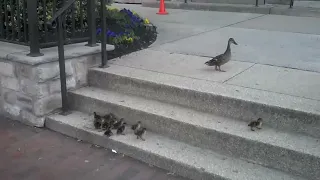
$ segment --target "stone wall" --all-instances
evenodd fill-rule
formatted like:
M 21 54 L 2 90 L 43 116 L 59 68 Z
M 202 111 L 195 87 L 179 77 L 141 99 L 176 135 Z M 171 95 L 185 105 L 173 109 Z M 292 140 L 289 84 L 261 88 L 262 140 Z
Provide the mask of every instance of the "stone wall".
M 45 116 L 53 112 L 61 107 L 61 99 L 60 74 L 58 60 L 58 53 L 56 48 L 52 48 L 46 49 L 42 52 L 44 56 L 34 58 L 27 56 L 27 51 L 20 51 L 6 54 L 8 49 L 4 50 L 0 48 L 0 59 L 0 77 L 1 84 L 0 88 L 1 98 L 1 114 L 5 115 L 12 119 L 18 120 L 33 126 L 42 127 L 44 123 Z M 99 58 L 100 54 L 100 46 L 94 47 L 86 47 L 82 42 L 81 44 L 66 46 L 65 55 L 67 59 L 65 62 L 67 78 L 67 87 L 69 91 L 87 85 L 87 73 L 89 68 L 96 66 L 101 63 Z M 108 46 L 107 50 L 112 50 L 113 46 Z

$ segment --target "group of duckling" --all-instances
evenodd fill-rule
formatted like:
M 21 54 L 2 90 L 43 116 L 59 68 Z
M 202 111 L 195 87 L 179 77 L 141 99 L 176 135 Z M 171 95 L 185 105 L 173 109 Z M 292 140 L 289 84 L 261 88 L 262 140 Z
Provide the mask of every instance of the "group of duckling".
M 109 113 L 103 116 L 102 115 L 98 115 L 95 111 L 94 114 L 94 125 L 95 129 L 100 129 L 106 132 L 103 134 L 109 137 L 113 135 L 113 134 L 112 130 L 116 130 L 116 134 L 121 135 L 125 135 L 125 133 L 124 132 L 127 124 L 124 120 L 124 118 L 120 118 L 120 119 L 115 115 L 113 113 Z M 146 128 L 142 127 L 140 121 L 137 122 L 137 123 L 131 126 L 131 129 L 134 130 L 134 133 L 137 137 L 137 139 L 140 139 L 144 141 L 146 140 L 143 137 L 146 132 Z

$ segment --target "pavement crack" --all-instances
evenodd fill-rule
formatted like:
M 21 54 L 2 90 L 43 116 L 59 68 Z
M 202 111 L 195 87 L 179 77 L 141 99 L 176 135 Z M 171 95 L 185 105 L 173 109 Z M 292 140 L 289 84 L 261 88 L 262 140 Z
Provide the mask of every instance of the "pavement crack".
M 258 63 L 255 63 L 253 64 L 247 68 L 240 72 L 236 74 L 224 81 L 221 83 L 226 83 L 228 81 L 241 74 L 251 68 Z

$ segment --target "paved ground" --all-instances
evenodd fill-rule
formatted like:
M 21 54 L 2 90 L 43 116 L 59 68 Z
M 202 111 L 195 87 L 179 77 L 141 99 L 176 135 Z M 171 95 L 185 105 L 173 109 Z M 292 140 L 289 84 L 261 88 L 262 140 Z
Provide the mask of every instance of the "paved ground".
M 297 0 L 295 1 L 294 2 L 294 7 L 301 7 L 316 8 L 320 8 L 320 1 L 311 1 L 301 0 Z
M 191 11 L 170 9 L 167 16 L 156 15 L 157 9 L 142 7 L 138 5 L 118 5 L 114 6 L 131 8 L 158 26 L 159 38 L 148 50 L 129 58 L 116 61 L 117 65 L 156 71 L 162 73 L 228 84 L 264 91 L 268 91 L 300 97 L 315 101 L 320 101 L 320 18 L 283 16 L 242 13 Z M 6 120 L 0 119 L 0 179 L 24 179 L 28 180 L 45 179 L 110 179 L 153 179 L 181 179 L 169 175 L 165 172 L 129 158 L 113 153 L 109 150 L 102 149 L 71 139 L 50 131 L 26 127 L 16 122 L 11 124 Z M 233 60 L 222 68 L 228 72 L 222 73 L 217 72 L 203 64 L 208 58 L 198 56 L 214 56 L 223 52 L 226 47 L 228 37 L 234 37 L 239 45 L 232 47 Z M 178 54 L 186 54 L 191 56 L 182 56 Z
M 76 142 L 78 141 L 48 130 L 28 127 L 17 122 L 8 120 L 4 118 L 0 118 L 0 179 L 3 180 L 68 180 L 72 179 L 81 180 L 147 180 L 183 180 L 183 178 L 174 176 L 163 170 L 156 168 L 122 155 L 113 153 L 109 150 L 107 150 L 82 142 Z
M 134 10 L 143 16 L 149 18 L 158 28 L 159 35 L 157 40 L 149 49 L 154 56 L 151 61 L 151 54 L 147 56 L 151 62 L 147 62 L 146 58 L 138 58 L 131 57 L 126 59 L 135 59 L 125 62 L 120 60 L 115 62 L 118 65 L 126 66 L 176 75 L 234 85 L 264 91 L 269 91 L 319 101 L 320 97 L 319 91 L 320 87 L 320 18 L 310 17 L 302 17 L 240 13 L 205 11 L 199 11 L 172 9 L 167 9 L 169 15 L 162 16 L 156 14 L 158 9 L 125 4 L 116 4 L 113 6 L 129 8 Z M 203 61 L 224 52 L 229 37 L 233 37 L 239 45 L 237 46 L 232 46 L 232 61 L 223 67 L 226 73 L 218 73 L 205 66 Z M 169 57 L 168 53 L 191 55 L 183 57 L 173 55 Z M 196 58 L 196 56 L 208 57 L 206 59 Z

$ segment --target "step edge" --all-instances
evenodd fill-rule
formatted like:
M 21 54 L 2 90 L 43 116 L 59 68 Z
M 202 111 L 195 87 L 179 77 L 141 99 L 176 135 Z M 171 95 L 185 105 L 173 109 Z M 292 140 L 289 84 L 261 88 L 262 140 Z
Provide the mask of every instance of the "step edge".
M 73 94 L 87 98 L 93 99 L 97 101 L 103 102 L 108 104 L 112 104 L 119 107 L 128 109 L 130 110 L 152 115 L 153 116 L 161 117 L 177 123 L 185 124 L 189 126 L 192 126 L 196 128 L 200 128 L 209 131 L 213 131 L 222 134 L 224 134 L 238 138 L 244 139 L 247 141 L 251 141 L 275 147 L 285 149 L 299 153 L 316 157 L 320 158 L 320 154 L 318 155 L 308 152 L 302 152 L 301 150 L 297 150 L 294 148 L 290 148 L 286 147 L 270 142 L 267 143 L 262 140 L 256 139 L 250 139 L 249 137 L 245 136 L 241 136 L 235 133 L 231 132 L 226 132 L 217 128 L 210 128 L 204 125 L 199 124 L 194 124 L 175 118 L 159 113 L 149 112 L 139 108 L 136 108 L 132 106 L 124 105 L 118 102 L 111 101 L 104 99 L 99 99 L 88 95 L 83 93 L 76 90 L 69 93 Z M 157 101 L 155 100 L 150 100 L 146 98 L 140 97 L 136 97 L 142 99 L 149 101 Z M 160 102 L 156 102 L 158 103 L 171 105 L 170 103 Z M 92 87 L 86 87 L 81 89 L 92 89 Z M 290 133 L 287 133 L 296 137 L 297 134 Z M 317 138 L 310 137 L 303 135 L 306 137 L 312 139 L 310 138 L 315 139 Z M 184 110 L 189 108 L 182 107 Z M 202 112 L 198 112 L 201 113 L 207 114 L 208 113 Z M 226 118 L 232 120 L 234 119 Z M 97 89 L 99 88 L 95 88 L 93 89 Z M 102 89 L 99 93 L 101 93 Z M 271 129 L 273 128 L 267 127 Z M 284 132 L 282 133 L 286 133 L 288 132 Z M 120 94 L 122 93 L 117 93 Z
M 320 129 L 315 127 L 320 126 L 320 111 L 310 107 L 320 107 L 320 101 L 311 100 L 292 96 L 269 92 L 259 91 L 252 89 L 254 95 L 252 96 L 245 92 L 241 94 L 241 98 L 235 96 L 238 94 L 232 94 L 233 90 L 221 93 L 221 89 L 225 90 L 228 87 L 234 87 L 233 89 L 238 92 L 242 92 L 249 88 L 245 88 L 232 85 L 222 85 L 212 82 L 211 86 L 218 89 L 219 93 L 209 92 L 197 89 L 169 83 L 155 82 L 155 80 L 147 80 L 143 78 L 133 77 L 105 70 L 97 69 L 90 69 L 88 76 L 90 86 L 97 87 L 101 89 L 106 89 L 117 90 L 126 94 L 132 94 L 143 97 L 180 105 L 194 109 L 240 120 L 248 120 L 257 115 L 252 114 L 256 111 L 250 108 L 255 107 L 259 107 L 258 111 L 261 113 L 261 118 L 269 119 L 271 127 L 292 130 L 301 133 L 303 133 L 316 138 L 320 138 Z M 117 81 L 113 84 L 109 83 L 99 83 L 94 80 L 94 77 L 102 77 L 112 81 Z M 164 94 L 169 92 L 176 94 L 176 99 L 172 98 L 171 99 L 165 98 Z M 149 90 L 155 88 L 160 88 L 164 89 L 157 95 Z M 244 112 L 237 110 L 236 105 L 240 106 L 242 108 L 247 107 Z M 138 72 L 156 73 L 157 76 L 159 73 L 139 69 Z M 270 102 L 270 94 L 274 96 L 271 99 L 281 99 L 281 101 L 274 101 Z M 145 94 L 141 94 L 143 85 L 147 90 Z M 268 93 L 261 98 L 255 96 L 262 93 Z M 216 101 L 220 101 L 224 103 L 220 108 Z M 139 91 L 137 92 L 128 92 L 128 88 Z M 233 106 L 229 112 L 224 109 L 230 106 Z M 128 81 L 126 89 L 122 81 Z M 283 99 L 285 99 L 289 98 L 288 103 L 283 103 Z M 207 103 L 215 105 L 214 109 Z M 204 97 L 211 99 L 212 100 L 203 100 Z M 134 71 L 137 70 L 133 68 L 129 68 Z M 187 99 L 187 95 L 192 98 Z M 200 102 L 204 106 L 199 106 Z M 286 105 L 290 103 L 290 107 Z M 181 78 L 178 76 L 172 76 L 175 77 Z M 120 67 L 126 69 L 127 67 Z M 196 100 L 200 98 L 199 102 Z M 190 101 L 191 99 L 197 101 Z M 167 78 L 171 76 L 170 74 Z
M 207 92 L 180 86 L 166 83 L 161 83 L 150 80 L 140 79 L 136 77 L 132 77 L 117 73 L 113 72 L 109 72 L 103 69 L 95 68 L 90 68 L 88 73 L 92 73 L 97 72 L 111 75 L 118 76 L 122 78 L 131 79 L 135 81 L 140 81 L 144 83 L 148 83 L 153 84 L 160 86 L 163 86 L 172 87 L 184 90 L 193 91 L 199 92 L 205 94 L 209 94 L 215 96 L 226 98 L 228 98 L 232 100 L 236 100 L 253 103 L 270 106 L 276 108 L 281 108 L 284 110 L 290 110 L 320 116 L 320 112 L 318 111 L 308 111 L 311 109 L 295 109 L 282 105 L 270 104 L 263 102 L 255 101 L 251 99 L 238 98 L 229 94 L 220 94 L 212 92 Z M 305 100 L 306 101 L 311 101 L 316 102 L 320 104 L 320 101 L 318 100 L 309 99 L 290 95 L 273 92 L 263 91 L 265 90 L 260 90 L 229 84 L 223 84 L 216 82 L 209 81 L 205 80 L 195 79 L 193 80 L 203 81 L 207 81 L 207 82 L 215 84 L 215 86 L 228 87 L 232 88 L 233 87 L 235 88 L 248 89 L 261 92 L 272 94 L 276 96 L 279 96 L 288 97 L 292 99 L 297 99 L 301 101 Z M 145 71 L 145 72 L 161 74 L 162 73 L 150 71 L 142 69 L 137 69 L 140 71 Z M 180 77 L 180 76 L 175 75 L 167 74 L 165 75 Z M 131 69 L 135 69 L 137 68 L 125 67 Z M 193 78 L 183 77 L 182 78 L 192 79 Z M 120 65 L 115 65 L 118 66 Z
M 119 152 L 139 160 L 158 167 L 164 169 L 168 170 L 172 172 L 176 172 L 180 175 L 184 177 L 190 178 L 191 177 L 196 180 L 201 179 L 208 179 L 216 178 L 220 180 L 229 180 L 229 178 L 225 178 L 215 172 L 209 172 L 197 167 L 193 165 L 184 163 L 177 160 L 170 159 L 162 155 L 159 155 L 155 152 L 150 152 L 146 150 L 138 148 L 124 142 L 119 141 L 114 139 L 109 139 L 103 136 L 96 133 L 91 132 L 85 129 L 73 126 L 70 124 L 60 122 L 62 121 L 57 121 L 55 118 L 56 115 L 51 115 L 46 118 L 46 127 L 52 130 L 68 136 L 93 143 L 101 146 L 107 148 L 113 147 L 119 154 Z M 161 165 L 161 163 L 154 163 L 154 160 L 145 160 L 147 158 L 137 157 L 136 153 L 132 153 L 129 151 L 137 151 L 137 152 L 141 151 L 149 156 L 153 156 L 153 158 L 148 157 L 149 159 L 153 159 L 157 158 L 161 161 L 169 161 L 169 164 L 174 164 L 176 166 L 180 166 L 177 168 L 172 168 L 172 165 L 170 166 L 165 165 Z M 298 176 L 294 176 L 278 170 L 270 168 L 264 167 L 262 166 L 261 168 L 270 170 L 275 171 L 287 176 L 298 178 Z M 78 134 L 74 135 L 71 131 L 62 130 L 58 128 L 60 127 L 67 128 L 77 132 Z M 123 149 L 122 146 L 127 146 L 128 150 L 124 151 L 118 149 Z M 79 132 L 84 134 L 87 136 L 82 137 L 79 135 Z M 96 137 L 99 137 L 99 140 L 92 140 Z M 182 168 L 185 168 L 189 170 L 178 170 Z M 304 179 L 299 177 L 299 180 L 303 180 Z M 200 173 L 199 175 L 195 175 L 195 173 Z M 107 140 L 107 142 L 103 143 L 104 140 Z M 245 160 L 237 159 L 240 161 L 244 161 Z M 184 144 L 183 142 L 175 141 Z M 58 125 L 59 127 L 54 127 Z M 186 145 L 191 147 L 191 145 Z M 158 135 L 162 137 L 164 136 Z M 92 136 L 91 138 L 88 136 Z M 205 176 L 205 178 L 202 177 Z
M 257 156 L 255 160 L 247 159 L 251 153 L 239 154 L 235 157 L 238 158 L 254 162 L 263 165 L 265 167 L 271 167 L 279 170 L 285 172 L 292 173 L 296 175 L 301 175 L 306 176 L 308 173 L 311 177 L 311 172 L 315 172 L 318 170 L 309 169 L 307 165 L 307 159 L 311 160 L 314 159 L 319 159 L 320 157 L 313 154 L 306 153 L 302 150 L 300 151 L 293 148 L 270 144 L 271 143 L 265 143 L 261 140 L 257 141 L 249 139 L 244 137 L 240 137 L 231 133 L 226 133 L 210 129 L 209 134 L 217 134 L 224 135 L 228 138 L 235 140 L 237 139 L 246 143 L 253 144 L 258 144 L 258 147 L 263 146 L 269 150 L 280 155 L 284 152 L 290 154 L 295 153 L 294 157 L 290 157 L 291 161 L 285 161 L 288 163 L 294 163 L 294 160 L 291 159 L 297 156 L 305 159 L 304 168 L 298 171 L 294 170 L 297 168 L 301 168 L 300 163 L 301 165 L 302 161 L 294 166 L 292 166 L 296 168 L 292 168 L 286 169 L 288 168 L 287 164 L 280 164 L 276 160 L 271 163 L 267 160 L 274 155 L 270 154 L 261 159 Z M 149 115 L 149 113 L 144 111 L 136 110 L 133 108 L 128 107 L 116 104 L 117 105 L 98 99 L 93 99 L 89 96 L 90 97 L 82 96 L 80 94 L 80 98 L 88 98 L 89 101 L 96 101 L 95 104 L 99 101 L 106 104 L 108 106 L 116 106 L 116 110 L 117 109 L 125 108 L 121 110 L 125 113 L 128 111 L 132 111 L 134 115 L 138 112 L 137 114 L 144 115 L 142 116 Z M 191 143 L 194 146 L 210 149 L 221 152 L 223 148 L 224 149 L 229 152 L 235 151 L 231 149 L 228 145 L 221 149 L 215 149 L 213 145 L 209 143 L 201 144 L 199 141 Z M 159 130 L 158 134 L 168 133 L 167 137 L 174 138 L 172 139 L 190 144 L 190 140 L 193 138 L 187 140 L 181 137 L 178 137 L 182 135 L 179 133 L 162 132 L 164 129 L 159 127 Z M 182 123 L 174 119 L 169 119 L 161 116 L 155 115 L 151 115 L 152 116 L 157 117 L 161 117 L 159 119 L 166 121 L 171 127 L 173 122 Z M 199 129 L 200 128 L 186 123 L 183 124 L 183 126 L 188 126 L 188 127 L 192 126 Z M 77 109 L 75 110 L 86 111 L 85 109 Z M 254 158 L 258 152 L 254 152 Z M 244 151 L 238 151 L 241 152 L 246 152 Z M 203 137 L 205 135 L 200 135 Z M 229 153 L 228 155 L 233 155 Z M 152 119 L 156 119 L 158 118 L 154 118 Z M 197 133 L 199 133 L 198 129 Z

